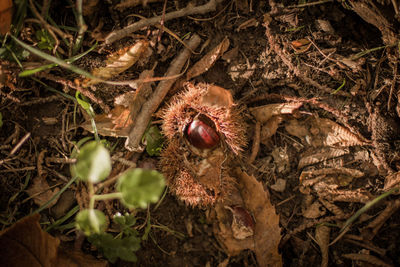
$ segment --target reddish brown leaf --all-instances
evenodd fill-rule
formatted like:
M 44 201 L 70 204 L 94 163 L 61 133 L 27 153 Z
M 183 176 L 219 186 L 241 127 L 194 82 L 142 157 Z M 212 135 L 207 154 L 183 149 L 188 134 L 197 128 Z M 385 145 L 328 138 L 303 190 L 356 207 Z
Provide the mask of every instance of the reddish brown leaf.
M 4 0 L 0 1 L 0 35 L 4 35 L 10 30 L 12 15 L 12 9 L 13 5 L 12 4 L 12 0 Z
M 55 266 L 57 256 L 57 252 L 60 241 L 47 233 L 42 231 L 39 224 L 39 214 L 23 218 L 12 226 L 1 233 L 0 240 L 0 256 L 3 266 Z

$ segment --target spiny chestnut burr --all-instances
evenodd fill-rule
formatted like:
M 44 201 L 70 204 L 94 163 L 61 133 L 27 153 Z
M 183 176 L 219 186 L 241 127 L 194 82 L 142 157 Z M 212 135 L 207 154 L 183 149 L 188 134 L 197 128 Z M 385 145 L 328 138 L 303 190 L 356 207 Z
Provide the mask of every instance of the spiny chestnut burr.
M 186 83 L 184 92 L 175 97 L 163 114 L 163 124 L 162 129 L 168 143 L 161 153 L 161 168 L 171 192 L 175 193 L 179 199 L 192 206 L 212 206 L 218 201 L 223 201 L 231 192 L 236 185 L 236 180 L 230 175 L 228 166 L 235 156 L 239 156 L 246 142 L 244 121 L 237 106 L 233 103 L 233 99 L 229 90 L 213 85 L 201 83 L 195 85 L 191 83 Z
M 185 131 L 185 136 L 191 145 L 197 148 L 202 149 L 210 149 L 216 146 L 220 142 L 220 138 L 215 129 L 208 124 L 205 120 L 200 117 L 196 117 L 187 127 Z

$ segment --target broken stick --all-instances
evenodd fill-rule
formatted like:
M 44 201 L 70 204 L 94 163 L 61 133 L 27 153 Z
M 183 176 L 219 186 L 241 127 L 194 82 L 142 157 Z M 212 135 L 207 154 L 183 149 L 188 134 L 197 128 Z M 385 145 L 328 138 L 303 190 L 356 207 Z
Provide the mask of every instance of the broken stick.
M 194 34 L 187 44 L 189 48 L 185 48 L 171 63 L 165 75 L 167 77 L 176 76 L 176 78 L 164 80 L 160 82 L 154 92 L 150 98 L 147 102 L 143 104 L 142 108 L 132 128 L 129 133 L 128 137 L 125 143 L 126 148 L 131 151 L 140 151 L 144 150 L 140 147 L 140 143 L 143 135 L 151 119 L 152 114 L 156 111 L 166 95 L 170 89 L 177 79 L 184 65 L 190 56 L 191 54 L 190 50 L 194 51 L 200 43 L 201 39 L 198 35 Z

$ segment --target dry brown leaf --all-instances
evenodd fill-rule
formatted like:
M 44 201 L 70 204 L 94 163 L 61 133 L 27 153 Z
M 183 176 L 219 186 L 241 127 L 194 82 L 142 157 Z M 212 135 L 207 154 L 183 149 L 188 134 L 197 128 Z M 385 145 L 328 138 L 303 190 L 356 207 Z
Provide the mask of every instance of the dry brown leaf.
M 284 119 L 280 116 L 274 116 L 271 118 L 262 126 L 260 134 L 260 142 L 263 144 L 268 144 L 269 139 L 275 134 L 280 124 L 283 120 Z
M 111 110 L 109 114 L 101 114 L 95 115 L 94 119 L 96 123 L 96 127 L 99 134 L 104 136 L 121 137 L 127 137 L 129 133 L 130 127 L 132 125 L 132 121 L 130 118 L 130 112 L 129 108 L 127 108 L 121 105 L 116 105 L 114 109 Z M 93 129 L 90 120 L 81 125 L 84 129 L 93 133 Z
M 234 256 L 239 254 L 243 250 L 249 249 L 254 250 L 254 241 L 251 237 L 241 240 L 234 238 L 233 232 L 231 227 L 230 218 L 232 216 L 228 210 L 224 206 L 222 203 L 218 202 L 215 206 L 214 210 L 216 215 L 217 222 L 214 226 L 213 230 L 216 235 L 216 237 L 219 242 L 223 247 L 228 256 Z
M 130 114 L 132 122 L 135 122 L 144 103 L 146 102 L 153 91 L 152 87 L 152 83 L 144 82 L 142 82 L 137 84 L 137 89 L 134 95 L 134 96 L 133 100 L 129 103 L 127 107 L 130 109 Z M 144 70 L 139 76 L 139 80 L 145 80 L 153 77 L 154 73 L 154 70 Z
M 309 117 L 305 120 L 301 122 L 294 120 L 289 121 L 285 126 L 286 131 L 290 134 L 302 139 L 303 142 L 314 147 L 331 146 L 338 146 L 345 147 L 359 145 L 365 145 L 365 143 L 356 135 L 346 128 L 328 119 L 324 118 Z
M 303 217 L 310 219 L 315 219 L 320 217 L 326 214 L 326 208 L 325 210 L 319 201 L 316 201 L 314 202 L 302 212 Z
M 26 191 L 31 198 L 33 198 L 34 202 L 38 205 L 41 206 L 48 202 L 55 194 L 59 192 L 59 188 L 50 189 L 50 187 L 47 182 L 46 179 L 38 176 L 33 179 L 33 183 Z M 50 203 L 48 207 L 51 207 L 57 203 L 58 197 L 54 200 L 54 201 Z
M 311 47 L 312 43 L 307 39 L 297 39 L 299 40 L 292 41 L 291 44 L 292 48 L 297 52 L 295 53 L 303 53 L 305 52 Z
M 281 230 L 279 226 L 279 217 L 276 213 L 275 210 L 270 201 L 268 192 L 264 191 L 262 184 L 257 181 L 253 176 L 250 176 L 238 169 L 237 170 L 237 174 L 239 182 L 239 186 L 243 200 L 247 209 L 253 214 L 256 223 L 254 233 L 254 249 L 259 266 L 282 266 L 282 258 L 279 253 L 278 248 L 281 237 Z
M 271 104 L 257 107 L 253 108 L 249 108 L 252 114 L 256 119 L 258 121 L 261 123 L 265 123 L 271 118 L 274 116 L 287 114 L 291 114 L 296 110 L 302 106 L 304 104 L 301 102 L 286 102 L 288 103 Z
M 3 0 L 1 1 L 0 2 L 0 35 L 5 35 L 10 29 L 12 17 L 12 9 L 13 5 L 12 0 Z
M 131 91 L 117 96 L 114 100 L 114 109 L 111 110 L 109 114 L 97 114 L 94 119 L 96 123 L 97 130 L 100 135 L 118 137 L 127 137 L 131 128 L 139 113 L 143 104 L 152 93 L 151 83 L 145 82 L 136 83 L 137 90 L 134 92 Z M 144 70 L 139 76 L 139 81 L 145 80 L 152 77 L 154 72 L 153 70 Z M 93 129 L 89 117 L 86 122 L 82 124 L 83 128 L 91 132 L 93 131 Z
M 338 181 L 343 180 L 337 185 L 341 186 L 344 186 L 348 184 L 348 183 L 347 179 L 341 179 L 340 176 L 344 176 L 342 177 L 348 176 L 352 178 L 360 178 L 364 176 L 364 173 L 358 170 L 354 169 L 346 168 L 342 167 L 340 168 L 329 168 L 307 171 L 303 171 L 301 174 L 299 179 L 301 183 L 307 186 L 313 185 L 314 183 L 318 181 L 324 180 L 326 181 L 328 176 L 336 177 Z
M 39 215 L 37 214 L 22 219 L 9 228 L 3 231 L 0 236 L 0 255 L 3 266 L 55 266 L 57 256 L 57 252 L 60 241 L 42 230 L 39 224 Z
M 207 94 L 203 95 L 201 99 L 201 105 L 229 108 L 233 105 L 233 99 L 232 95 L 229 90 L 223 88 L 218 86 L 212 85 L 208 88 Z
M 316 227 L 315 234 L 315 238 L 320 248 L 322 258 L 321 267 L 327 267 L 328 265 L 329 259 L 328 255 L 329 249 L 330 231 L 330 227 L 323 225 L 321 225 Z
M 335 158 L 345 155 L 349 153 L 349 150 L 344 148 L 322 147 L 323 148 L 311 149 L 310 149 L 303 153 L 301 157 L 298 165 L 298 169 L 301 169 L 307 166 L 312 165 Z
M 400 183 L 400 172 L 396 172 L 396 173 L 391 174 L 385 177 L 384 188 L 385 191 L 387 191 L 393 188 L 398 186 Z
M 351 190 L 339 189 L 337 188 L 349 185 L 354 178 L 359 178 L 364 176 L 364 173 L 358 170 L 340 167 L 342 168 L 330 168 L 308 171 L 303 171 L 300 176 L 300 186 L 299 190 L 304 194 L 310 194 L 312 190 L 317 193 L 319 197 L 330 201 L 357 202 L 365 203 L 372 199 L 372 196 L 369 192 L 362 188 Z
M 345 202 L 362 203 L 366 203 L 375 198 L 370 192 L 365 189 L 361 188 L 350 190 L 333 189 L 328 185 L 324 183 L 320 183 L 313 187 L 317 193 L 319 197 L 331 202 Z
M 361 140 L 354 134 L 344 127 L 328 119 L 324 118 L 316 118 L 313 120 L 311 120 L 311 127 L 310 131 L 312 135 L 312 142 L 314 146 L 319 146 L 323 145 L 328 146 L 345 146 L 364 145 L 365 143 Z M 320 137 L 319 140 L 314 140 L 317 135 Z M 320 139 L 323 142 L 320 145 Z
M 229 47 L 230 43 L 228 38 L 226 37 L 225 37 L 222 42 L 215 47 L 197 62 L 196 63 L 192 68 L 188 70 L 187 75 L 187 80 L 196 77 L 209 70 L 215 63 L 226 51 Z
M 149 42 L 145 40 L 139 40 L 133 45 L 120 50 L 117 53 L 110 55 L 106 62 L 106 66 L 93 69 L 91 74 L 104 80 L 107 80 L 119 74 L 128 69 L 133 65 L 140 60 L 142 60 L 150 55 L 148 52 Z M 82 86 L 87 86 L 92 85 L 98 82 L 90 79 L 85 79 Z
M 78 252 L 64 251 L 59 249 L 60 241 L 56 238 L 45 232 L 41 228 L 39 222 L 40 214 L 35 214 L 24 218 L 14 224 L 14 225 L 0 233 L 0 250 L 1 266 L 21 266 L 44 267 L 59 266 L 63 267 L 72 266 L 101 266 L 99 267 L 107 266 L 107 263 L 103 261 L 99 261 L 88 255 Z
M 241 30 L 251 27 L 257 27 L 259 23 L 256 19 L 257 18 L 252 18 L 248 20 L 239 25 L 237 29 L 234 31 L 239 32 Z

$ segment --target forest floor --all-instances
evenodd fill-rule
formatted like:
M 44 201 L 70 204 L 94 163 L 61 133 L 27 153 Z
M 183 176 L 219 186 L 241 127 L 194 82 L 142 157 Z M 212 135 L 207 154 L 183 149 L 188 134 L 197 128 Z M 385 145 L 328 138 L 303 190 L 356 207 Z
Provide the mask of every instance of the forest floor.
M 74 183 L 53 202 L 47 202 L 71 180 L 70 166 L 76 162 L 73 154 L 78 142 L 87 137 L 94 138 L 89 114 L 76 100 L 82 98 L 94 109 L 97 131 L 111 149 L 112 172 L 101 188 L 103 194 L 113 192 L 115 177 L 131 167 L 153 169 L 163 172 L 167 167 L 158 152 L 173 143 L 167 134 L 163 144 L 157 143 L 160 131 L 165 135 L 165 110 L 176 104 L 175 99 L 190 86 L 215 85 L 226 89 L 233 98 L 233 108 L 240 110 L 240 124 L 220 133 L 230 152 L 229 160 L 221 162 L 222 176 L 239 168 L 248 181 L 257 181 L 262 193 L 241 187 L 242 178 L 235 178 L 248 216 L 256 224 L 250 226 L 252 233 L 244 239 L 235 239 L 233 207 L 222 206 L 222 211 L 206 201 L 202 205 L 183 194 L 173 178 L 167 176 L 167 191 L 158 202 L 147 209 L 131 210 L 136 218 L 135 228 L 142 239 L 135 264 L 118 259 L 113 266 L 300 266 L 400 266 L 399 198 L 396 193 L 400 177 L 400 115 L 398 15 L 399 9 L 389 1 L 285 1 L 281 4 L 259 0 L 211 1 L 196 0 L 187 8 L 187 1 L 125 1 L 83 1 L 83 23 L 72 1 L 39 1 L 15 1 L 12 34 L 25 44 L 62 60 L 84 53 L 72 63 L 54 65 L 40 71 L 20 76 L 21 72 L 55 62 L 22 47 L 8 35 L 0 48 L 0 84 L 2 125 L 0 129 L 0 219 L 3 230 L 45 205 L 40 212 L 40 224 L 67 248 L 80 250 L 99 259 L 106 259 L 74 226 L 74 215 L 88 205 L 89 190 L 83 183 Z M 95 207 L 104 212 L 110 222 L 117 212 L 124 213 L 129 211 L 117 201 L 98 202 Z M 175 73 L 168 72 L 175 58 L 185 50 L 196 34 L 200 41 Z M 144 42 L 147 48 L 127 57 L 133 66 L 116 72 L 110 65 L 125 64 L 121 57 L 138 42 Z M 66 69 L 70 65 L 121 84 L 90 81 L 74 69 Z M 162 16 L 153 21 L 124 33 L 119 30 L 142 19 Z M 160 99 L 152 98 L 161 83 L 171 84 Z M 141 138 L 149 123 L 155 127 L 155 134 Z M 137 95 L 136 100 L 125 106 L 120 102 L 127 101 L 127 94 Z M 147 113 L 151 120 L 142 125 L 134 124 Z M 154 70 L 154 81 L 143 75 L 144 70 Z M 230 133 L 243 135 L 238 142 L 227 137 Z M 242 151 L 238 154 L 231 143 L 239 142 Z M 177 138 L 186 138 L 181 129 L 175 129 Z M 215 201 L 230 202 L 228 194 Z M 170 18 L 169 14 L 180 11 L 180 17 Z M 126 114 L 136 117 L 127 124 Z M 117 232 L 111 223 L 108 233 Z M 370 209 L 359 210 L 372 201 Z M 135 137 L 129 134 L 136 130 L 141 134 Z M 222 222 L 221 214 L 227 215 L 227 222 Z M 196 62 L 200 62 L 195 70 L 191 69 Z M 244 196 L 246 189 L 253 196 Z M 155 145 L 150 142 L 153 137 L 157 139 Z

